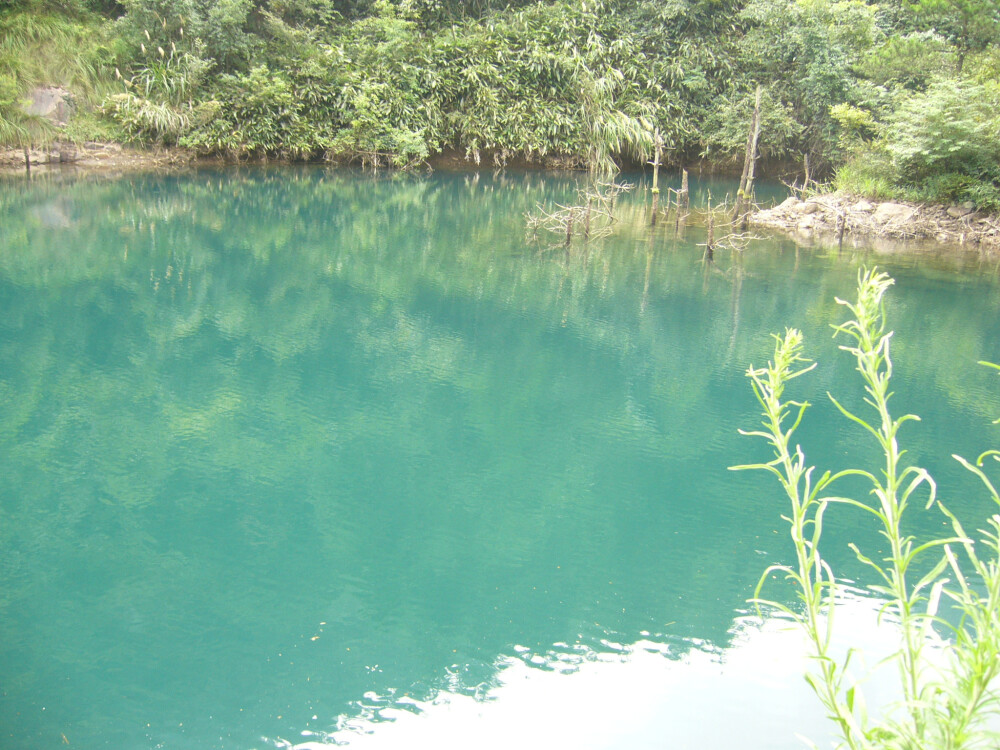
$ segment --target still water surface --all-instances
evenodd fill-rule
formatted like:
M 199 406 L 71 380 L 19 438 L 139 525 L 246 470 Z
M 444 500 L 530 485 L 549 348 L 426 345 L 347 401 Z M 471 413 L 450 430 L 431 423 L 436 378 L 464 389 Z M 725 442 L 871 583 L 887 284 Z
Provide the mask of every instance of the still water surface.
M 888 309 L 896 340 L 896 409 L 920 411 L 923 421 L 903 434 L 913 457 L 932 469 L 955 509 L 973 518 L 989 509 L 948 456 L 995 446 L 1000 386 L 976 360 L 1000 361 L 1000 284 L 990 259 L 797 248 L 787 241 L 765 241 L 704 263 L 701 230 L 645 227 L 641 192 L 622 200 L 619 234 L 568 254 L 525 241 L 523 215 L 539 202 L 569 200 L 576 177 L 442 175 L 371 178 L 339 171 L 256 171 L 0 184 L 0 747 L 204 750 L 299 746 L 442 747 L 775 749 L 800 747 L 794 732 L 826 738 L 822 715 L 801 679 L 801 645 L 780 620 L 759 621 L 746 602 L 765 566 L 789 559 L 779 494 L 765 477 L 727 472 L 729 465 L 768 457 L 766 447 L 736 433 L 758 422 L 744 370 L 768 359 L 771 332 L 798 325 L 820 366 L 793 394 L 816 404 L 800 434 L 811 461 L 837 469 L 864 458 L 865 439 L 833 413 L 826 391 L 859 405 L 860 390 L 828 330 L 861 265 L 877 262 L 897 278 Z M 846 512 L 829 519 L 829 557 L 848 580 L 864 575 L 845 549 L 849 538 L 878 547 L 863 518 Z M 844 644 L 880 649 L 886 635 L 871 624 L 877 603 L 858 595 L 845 600 Z M 926 515 L 914 523 L 918 536 L 941 529 L 941 518 Z

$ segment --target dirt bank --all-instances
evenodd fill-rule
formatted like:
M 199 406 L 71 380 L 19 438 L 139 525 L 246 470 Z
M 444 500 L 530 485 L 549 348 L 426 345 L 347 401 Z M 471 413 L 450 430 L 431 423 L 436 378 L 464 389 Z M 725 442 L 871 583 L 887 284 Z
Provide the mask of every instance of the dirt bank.
M 799 237 L 838 240 L 842 237 L 930 240 L 944 244 L 978 246 L 984 249 L 1000 249 L 1000 217 L 977 212 L 972 204 L 944 206 L 894 202 L 880 202 L 839 194 L 829 194 L 804 199 L 790 197 L 778 206 L 759 211 L 751 217 L 751 225 L 777 229 Z
M 199 156 L 193 151 L 175 147 L 134 148 L 113 143 L 90 142 L 82 144 L 57 142 L 48 146 L 29 150 L 30 165 L 33 170 L 75 170 L 97 172 L 118 172 L 222 164 L 316 164 L 328 166 L 362 165 L 366 163 L 359 157 L 355 159 L 304 160 L 258 157 L 240 159 L 217 156 Z M 426 163 L 419 165 L 417 169 L 440 169 L 454 171 L 509 168 L 563 170 L 580 168 L 577 159 L 556 155 L 530 160 L 519 154 L 514 155 L 486 153 L 477 161 L 460 151 L 446 149 L 429 157 Z M 15 173 L 25 171 L 25 158 L 23 149 L 0 149 L 0 172 Z
M 57 142 L 45 147 L 29 149 L 28 154 L 32 171 L 61 170 L 103 171 L 116 172 L 162 169 L 193 165 L 197 159 L 194 153 L 183 149 L 135 149 L 117 144 L 92 142 L 75 144 Z M 23 149 L 0 149 L 0 171 L 7 173 L 25 173 L 25 155 Z
M 360 155 L 307 160 L 255 156 L 243 158 L 220 156 L 200 156 L 193 151 L 175 147 L 130 147 L 115 143 L 89 142 L 81 144 L 58 141 L 48 145 L 29 149 L 31 169 L 48 170 L 61 169 L 65 171 L 118 172 L 219 164 L 318 164 L 328 166 L 361 166 L 367 163 Z M 581 171 L 586 168 L 578 157 L 561 154 L 527 155 L 517 152 L 485 150 L 477 154 L 470 154 L 463 150 L 446 148 L 429 156 L 417 169 L 439 169 L 449 171 L 471 171 L 504 169 L 527 170 Z M 691 174 L 738 176 L 743 162 L 699 160 L 686 163 Z M 25 165 L 24 151 L 19 148 L 0 148 L 0 173 L 23 173 Z M 770 162 L 762 169 L 767 175 L 785 174 L 792 167 L 781 162 Z M 622 166 L 625 170 L 643 170 L 643 163 L 626 161 Z M 677 171 L 680 167 L 667 167 Z

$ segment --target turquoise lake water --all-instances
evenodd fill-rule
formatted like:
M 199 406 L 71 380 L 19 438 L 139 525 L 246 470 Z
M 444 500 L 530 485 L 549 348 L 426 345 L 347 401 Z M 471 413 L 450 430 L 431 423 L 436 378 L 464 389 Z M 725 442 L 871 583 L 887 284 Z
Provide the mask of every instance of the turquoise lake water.
M 801 645 L 779 620 L 759 621 L 747 601 L 766 566 L 790 559 L 780 491 L 764 476 L 726 471 L 729 465 L 768 458 L 767 447 L 736 433 L 759 423 L 745 371 L 771 353 L 769 334 L 797 325 L 819 367 L 791 394 L 814 404 L 799 435 L 811 462 L 837 469 L 867 459 L 866 437 L 837 415 L 825 393 L 860 406 L 862 392 L 828 325 L 843 318 L 834 297 L 852 297 L 859 267 L 876 263 L 896 278 L 887 306 L 897 368 L 894 408 L 923 416 L 901 436 L 913 459 L 932 470 L 952 507 L 971 520 L 993 511 L 949 455 L 973 456 L 1000 443 L 1000 379 L 976 361 L 1000 361 L 1000 284 L 995 257 L 795 247 L 789 240 L 766 240 L 704 260 L 704 229 L 646 226 L 642 189 L 620 199 L 617 234 L 567 251 L 525 239 L 525 211 L 570 199 L 582 176 L 458 174 L 375 176 L 319 170 L 258 169 L 126 178 L 5 180 L 0 195 L 0 747 L 203 750 L 290 747 L 439 747 L 776 749 L 801 747 L 794 732 L 825 738 L 822 714 L 801 678 Z M 866 582 L 846 541 L 879 547 L 864 518 L 847 510 L 828 516 L 828 556 L 844 579 Z M 880 649 L 885 634 L 871 623 L 877 604 L 858 593 L 845 600 L 844 644 Z M 731 183 L 695 181 L 695 202 L 733 190 Z M 942 530 L 942 517 L 928 513 L 912 519 L 918 537 Z M 770 595 L 791 603 L 792 594 L 776 585 Z

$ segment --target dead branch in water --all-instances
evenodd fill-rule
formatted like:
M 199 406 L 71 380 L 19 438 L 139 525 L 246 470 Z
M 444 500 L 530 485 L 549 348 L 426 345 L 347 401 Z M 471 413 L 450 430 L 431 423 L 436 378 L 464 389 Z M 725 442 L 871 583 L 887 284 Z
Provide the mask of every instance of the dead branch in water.
M 561 246 L 570 247 L 574 237 L 581 234 L 585 242 L 610 235 L 616 219 L 614 212 L 615 202 L 618 196 L 635 188 L 631 183 L 596 182 L 587 187 L 579 189 L 576 194 L 581 203 L 570 205 L 555 204 L 554 209 L 547 209 L 540 204 L 536 206 L 536 211 L 525 215 L 527 235 L 530 240 L 538 240 L 540 230 L 562 238 Z
M 713 260 L 715 250 L 727 250 L 731 252 L 742 252 L 752 242 L 761 238 L 741 226 L 743 221 L 743 215 L 738 213 L 731 217 L 728 205 L 728 199 L 713 207 L 711 193 L 709 193 L 707 207 L 705 211 L 705 221 L 707 232 L 706 243 L 697 243 L 706 249 L 706 259 Z M 754 204 L 743 203 L 745 208 L 755 208 Z

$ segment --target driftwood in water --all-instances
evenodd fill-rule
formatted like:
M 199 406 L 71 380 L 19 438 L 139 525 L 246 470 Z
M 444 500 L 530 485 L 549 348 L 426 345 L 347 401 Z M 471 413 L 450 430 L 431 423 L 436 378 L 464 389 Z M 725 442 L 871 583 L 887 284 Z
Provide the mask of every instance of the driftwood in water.
M 582 203 L 575 205 L 566 205 L 556 204 L 555 210 L 547 210 L 538 204 L 536 212 L 526 214 L 526 227 L 529 237 L 537 240 L 539 229 L 560 236 L 562 246 L 571 246 L 574 235 L 582 228 L 582 233 L 585 240 L 610 235 L 615 220 L 614 209 L 615 198 L 620 194 L 632 190 L 635 185 L 628 183 L 598 183 L 593 186 L 577 191 Z
M 751 233 L 743 231 L 735 231 L 736 222 L 729 219 L 729 208 L 726 201 L 713 208 L 711 195 L 709 191 L 705 220 L 706 231 L 705 254 L 706 260 L 713 261 L 715 250 L 723 250 L 738 253 L 742 251 L 756 238 Z M 721 222 L 718 227 L 717 220 Z
M 706 258 L 711 262 L 714 258 L 715 239 L 714 230 L 714 213 L 712 207 L 711 195 L 709 192 L 707 211 L 708 211 L 707 220 Z
M 682 169 L 682 176 L 681 187 L 679 191 L 675 191 L 677 211 L 675 219 L 675 231 L 679 236 L 682 232 L 690 212 L 690 197 L 689 190 L 688 173 L 686 169 Z

